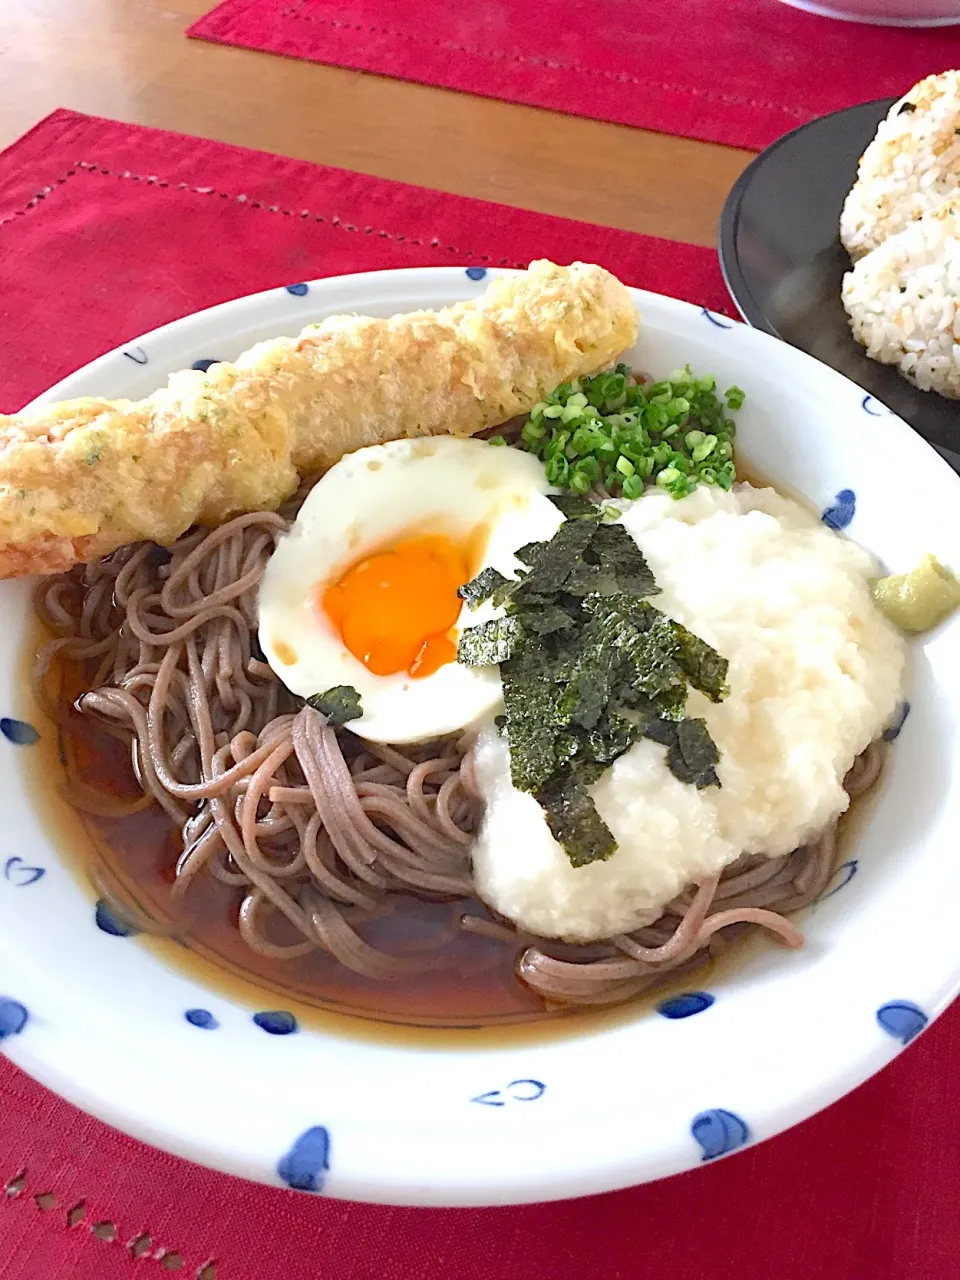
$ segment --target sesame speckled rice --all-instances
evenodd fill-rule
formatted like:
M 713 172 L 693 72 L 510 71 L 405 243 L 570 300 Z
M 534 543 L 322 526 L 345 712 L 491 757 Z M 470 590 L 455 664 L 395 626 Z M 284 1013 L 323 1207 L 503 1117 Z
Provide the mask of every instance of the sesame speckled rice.
M 885 239 L 881 245 L 859 259 L 844 278 L 842 296 L 855 339 L 865 347 L 869 358 L 897 367 L 900 373 L 921 390 L 932 390 L 952 399 L 960 398 L 960 199 L 944 203 Z
M 960 196 L 960 71 L 947 71 L 919 82 L 893 106 L 861 158 L 857 180 L 846 200 L 841 217 L 840 238 L 854 261 L 945 201 Z

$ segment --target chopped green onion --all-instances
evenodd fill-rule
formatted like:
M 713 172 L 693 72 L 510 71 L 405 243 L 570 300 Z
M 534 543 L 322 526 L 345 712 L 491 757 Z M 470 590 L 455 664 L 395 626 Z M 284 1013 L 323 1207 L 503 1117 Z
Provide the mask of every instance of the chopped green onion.
M 648 484 L 654 484 L 675 498 L 683 498 L 702 482 L 729 489 L 736 478 L 733 459 L 734 420 L 726 415 L 741 407 L 745 393 L 734 385 L 721 398 L 713 375 L 695 376 L 689 366 L 673 371 L 668 379 L 646 384 L 636 382 L 624 363 L 612 370 L 559 386 L 536 405 L 521 428 L 520 445 L 543 461 L 549 484 L 581 494 L 602 486 L 613 495 L 635 500 Z
M 569 475 L 569 464 L 563 455 L 550 459 L 545 468 L 546 480 L 551 484 L 561 488 L 566 487 Z
M 717 443 L 717 437 L 714 435 L 707 435 L 701 442 L 694 447 L 691 453 L 692 460 L 696 463 L 702 462 L 715 450 Z

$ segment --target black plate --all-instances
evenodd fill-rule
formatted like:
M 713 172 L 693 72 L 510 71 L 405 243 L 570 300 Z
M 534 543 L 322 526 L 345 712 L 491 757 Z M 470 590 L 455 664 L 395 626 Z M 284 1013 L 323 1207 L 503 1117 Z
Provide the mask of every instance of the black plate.
M 746 169 L 728 196 L 720 221 L 719 260 L 729 290 L 746 322 L 796 346 L 845 375 L 904 419 L 960 471 L 960 405 L 930 392 L 918 391 L 892 368 L 871 361 L 852 337 L 840 298 L 842 277 L 851 263 L 837 236 L 842 204 L 855 178 L 859 158 L 895 99 L 884 99 L 834 113 L 793 130 L 758 156 Z

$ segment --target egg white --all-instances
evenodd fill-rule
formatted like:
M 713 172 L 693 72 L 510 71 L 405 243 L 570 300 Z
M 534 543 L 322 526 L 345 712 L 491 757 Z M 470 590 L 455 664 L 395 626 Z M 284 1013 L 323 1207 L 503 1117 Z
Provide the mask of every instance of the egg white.
M 343 458 L 320 479 L 305 501 L 291 530 L 280 542 L 266 568 L 259 595 L 259 642 L 269 664 L 291 691 L 305 698 L 339 685 L 354 686 L 360 695 L 363 715 L 350 723 L 350 730 L 372 741 L 399 743 L 421 741 L 466 728 L 498 706 L 502 697 L 498 667 L 471 668 L 452 661 L 426 677 L 375 675 L 350 653 L 333 623 L 307 604 L 314 587 L 336 581 L 351 565 L 402 538 L 438 534 L 462 540 L 482 528 L 486 541 L 477 570 L 490 566 L 512 578 L 519 567 L 514 552 L 525 543 L 551 539 L 564 518 L 546 496 L 549 489 L 540 461 L 520 451 L 470 439 L 434 437 L 401 440 L 360 450 Z M 475 611 L 463 607 L 455 631 L 495 615 L 488 604 Z

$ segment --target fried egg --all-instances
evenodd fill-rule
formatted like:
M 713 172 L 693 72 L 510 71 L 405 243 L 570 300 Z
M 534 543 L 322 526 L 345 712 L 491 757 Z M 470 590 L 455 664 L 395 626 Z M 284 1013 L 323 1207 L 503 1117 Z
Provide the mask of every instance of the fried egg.
M 457 595 L 458 588 L 488 566 L 512 578 L 520 567 L 514 552 L 528 542 L 550 539 L 564 519 L 549 498 L 542 464 L 525 452 L 476 440 L 435 437 L 400 440 L 355 451 L 326 472 L 308 495 L 289 533 L 281 540 L 266 568 L 259 596 L 259 642 L 267 661 L 291 692 L 306 698 L 339 686 L 352 686 L 360 695 L 363 716 L 350 722 L 350 730 L 370 740 L 394 743 L 422 741 L 466 728 L 497 707 L 502 697 L 498 667 L 470 668 L 455 661 L 459 631 L 495 615 L 491 605 L 470 611 Z

